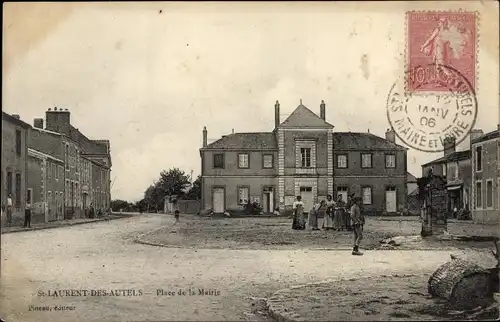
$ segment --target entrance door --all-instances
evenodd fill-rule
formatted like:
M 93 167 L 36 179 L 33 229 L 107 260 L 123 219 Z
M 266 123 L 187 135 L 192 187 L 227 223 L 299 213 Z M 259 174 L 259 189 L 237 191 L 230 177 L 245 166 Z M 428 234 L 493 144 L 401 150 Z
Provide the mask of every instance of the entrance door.
M 314 201 L 313 198 L 312 188 L 310 187 L 300 187 L 300 195 L 304 204 L 304 212 L 308 212 L 313 206 Z
M 213 211 L 216 213 L 224 213 L 225 209 L 224 210 L 225 199 L 224 188 L 214 188 L 213 191 Z
M 272 213 L 274 210 L 274 199 L 273 188 L 271 187 L 265 187 L 264 189 L 264 193 L 263 208 L 264 212 Z
M 386 211 L 389 213 L 394 213 L 397 211 L 396 202 L 396 188 L 394 187 L 388 187 L 386 190 Z

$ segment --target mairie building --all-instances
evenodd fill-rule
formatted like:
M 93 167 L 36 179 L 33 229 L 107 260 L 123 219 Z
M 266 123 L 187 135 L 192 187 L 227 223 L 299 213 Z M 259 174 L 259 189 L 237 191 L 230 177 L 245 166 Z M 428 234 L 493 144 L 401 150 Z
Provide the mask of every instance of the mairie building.
M 341 132 L 334 132 L 334 126 L 326 121 L 326 104 L 321 100 L 319 116 L 301 103 L 282 123 L 280 119 L 280 105 L 278 100 L 275 105 L 275 129 L 269 132 L 235 133 L 224 136 L 208 145 L 207 138 L 207 128 L 203 128 L 203 145 L 200 150 L 201 162 L 202 197 L 201 206 L 202 210 L 212 209 L 216 213 L 228 212 L 239 209 L 248 202 L 257 202 L 262 206 L 265 213 L 270 213 L 278 208 L 282 211 L 290 207 L 297 196 L 301 195 L 307 212 L 314 203 L 331 195 L 335 197 L 340 193 L 346 201 L 348 195 L 354 193 L 362 198 L 363 211 L 373 214 L 394 214 L 406 211 L 407 193 L 407 149 L 395 143 L 395 133 L 391 130 L 387 130 L 385 139 L 369 133 Z

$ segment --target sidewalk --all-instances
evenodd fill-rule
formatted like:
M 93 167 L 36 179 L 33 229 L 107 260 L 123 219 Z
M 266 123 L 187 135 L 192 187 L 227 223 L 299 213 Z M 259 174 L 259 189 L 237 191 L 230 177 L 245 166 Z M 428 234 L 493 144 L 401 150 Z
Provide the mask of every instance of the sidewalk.
M 83 224 L 103 221 L 108 220 L 112 220 L 124 218 L 134 216 L 130 214 L 125 214 L 117 213 L 109 216 L 98 218 L 91 219 L 85 218 L 81 218 L 66 220 L 57 221 L 45 223 L 32 224 L 30 228 L 25 228 L 17 225 L 8 227 L 1 227 L 1 234 L 14 233 L 19 232 L 39 230 L 46 229 L 57 228 Z

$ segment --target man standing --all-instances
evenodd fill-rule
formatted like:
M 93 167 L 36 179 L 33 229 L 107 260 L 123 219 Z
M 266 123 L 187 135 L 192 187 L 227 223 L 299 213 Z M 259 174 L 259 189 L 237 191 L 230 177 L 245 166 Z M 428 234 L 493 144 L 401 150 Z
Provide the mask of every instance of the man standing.
M 362 228 L 364 221 L 364 219 L 360 209 L 359 204 L 361 198 L 355 196 L 352 200 L 353 204 L 351 208 L 351 214 L 352 228 L 354 235 L 354 245 L 352 255 L 364 255 L 359 250 L 359 244 L 363 237 L 362 232 Z
M 23 227 L 26 228 L 30 228 L 31 226 L 31 205 L 29 200 L 27 199 L 26 198 L 25 211 L 25 218 Z
M 10 193 L 9 194 L 7 198 L 7 221 L 10 225 L 12 222 L 12 207 L 13 209 L 12 197 Z

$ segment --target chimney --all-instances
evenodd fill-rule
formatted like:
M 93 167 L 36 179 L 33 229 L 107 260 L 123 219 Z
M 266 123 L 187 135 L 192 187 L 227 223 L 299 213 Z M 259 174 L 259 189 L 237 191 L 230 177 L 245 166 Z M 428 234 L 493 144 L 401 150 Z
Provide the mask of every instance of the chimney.
M 34 127 L 36 128 L 43 129 L 43 125 L 44 121 L 43 118 L 35 118 L 34 121 Z
M 12 114 L 11 116 L 19 120 L 20 119 L 20 115 L 16 114 Z
M 472 129 L 469 134 L 470 139 L 470 143 L 471 147 L 470 148 L 472 147 L 472 141 L 479 137 L 483 135 L 484 133 L 482 129 Z
M 280 124 L 280 105 L 278 100 L 277 99 L 275 106 L 275 128 L 277 128 Z
M 444 156 L 446 157 L 450 155 L 451 153 L 455 152 L 456 148 L 456 138 L 452 136 L 448 137 L 446 137 L 443 142 L 444 150 Z
M 46 129 L 51 131 L 68 134 L 70 130 L 70 111 L 55 107 L 52 111 L 50 108 L 46 111 Z
M 392 129 L 387 129 L 386 133 L 385 134 L 386 140 L 391 141 L 389 142 L 395 143 L 396 138 L 395 131 Z
M 203 129 L 203 147 L 207 147 L 207 130 L 205 126 Z
M 322 99 L 320 106 L 320 115 L 321 119 L 326 120 L 326 115 L 325 104 L 323 100 Z
M 234 127 L 232 130 L 232 134 L 236 133 L 234 131 Z

